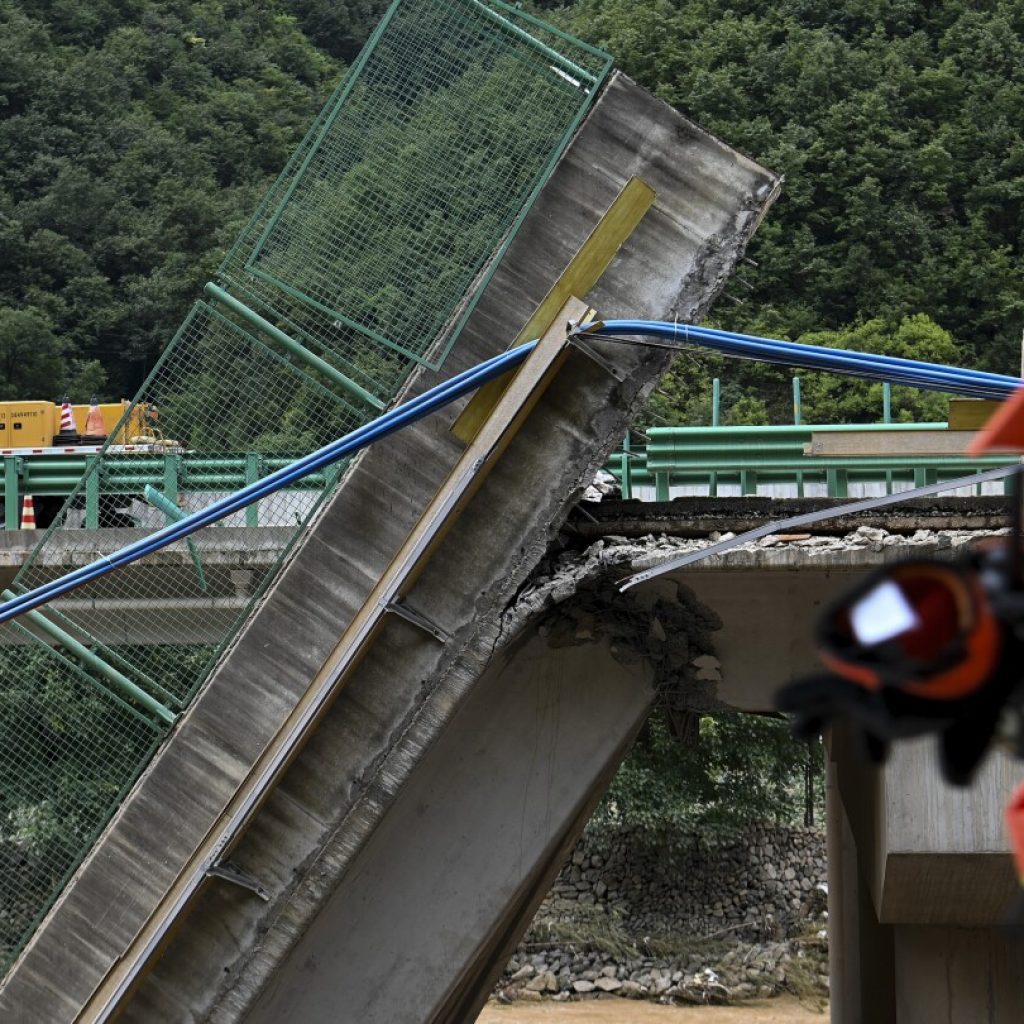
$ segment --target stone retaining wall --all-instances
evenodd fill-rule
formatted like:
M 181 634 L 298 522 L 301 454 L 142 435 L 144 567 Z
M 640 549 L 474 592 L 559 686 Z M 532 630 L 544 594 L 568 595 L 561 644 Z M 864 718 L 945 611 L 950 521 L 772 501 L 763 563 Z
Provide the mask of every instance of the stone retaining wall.
M 605 994 L 667 1002 L 727 1002 L 791 991 L 803 996 L 827 994 L 826 881 L 824 835 L 816 830 L 754 825 L 733 841 L 710 844 L 692 837 L 659 845 L 628 831 L 583 837 L 563 869 L 497 987 L 499 999 L 594 998 Z
M 827 880 L 824 835 L 816 830 L 754 825 L 733 842 L 709 844 L 695 837 L 657 846 L 630 832 L 582 838 L 538 914 L 539 919 L 570 919 L 576 906 L 600 905 L 620 916 L 625 931 L 634 937 L 667 934 L 706 938 L 732 928 L 750 938 L 786 938 L 804 931 L 806 922 L 825 910 Z

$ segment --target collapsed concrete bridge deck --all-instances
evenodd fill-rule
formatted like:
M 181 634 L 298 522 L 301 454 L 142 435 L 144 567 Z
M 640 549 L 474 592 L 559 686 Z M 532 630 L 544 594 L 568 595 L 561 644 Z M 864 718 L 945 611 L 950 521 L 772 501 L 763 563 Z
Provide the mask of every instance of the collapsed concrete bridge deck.
M 664 368 L 664 356 L 593 342 L 588 349 L 557 347 L 511 388 L 467 451 L 440 417 L 373 449 L 355 463 L 336 496 L 12 970 L 0 991 L 0 1012 L 25 1024 L 61 1021 L 466 1021 L 471 1019 L 647 711 L 667 682 L 684 708 L 767 707 L 771 686 L 807 664 L 805 623 L 816 602 L 879 554 L 869 549 L 830 568 L 822 553 L 761 552 L 696 572 L 624 599 L 609 595 L 603 626 L 566 615 L 573 602 L 551 599 L 536 574 L 569 511 Z M 633 176 L 642 179 L 657 197 L 600 278 L 579 291 L 597 309 L 654 317 L 701 318 L 778 190 L 779 180 L 702 132 L 619 76 L 607 87 L 497 269 L 445 369 L 455 372 L 502 348 L 519 331 Z M 908 911 L 901 855 L 943 858 L 948 851 L 891 846 L 890 803 L 875 798 L 857 812 L 837 741 L 833 808 L 840 877 L 833 919 L 843 923 L 836 1020 L 925 1022 L 916 999 L 930 958 L 986 980 L 968 986 L 952 1021 L 974 1022 L 979 999 L 990 999 L 993 1020 L 1019 1020 L 1019 993 L 991 924 L 1009 862 L 995 847 L 988 816 L 979 828 L 992 896 L 971 921 L 891 918 Z M 562 596 L 607 592 L 607 564 L 594 564 Z M 982 928 L 965 961 L 950 934 L 959 922 Z M 718 659 L 720 678 L 696 678 L 694 652 Z M 408 388 L 413 395 L 433 381 L 424 369 Z M 913 823 L 931 837 L 939 819 Z M 861 823 L 886 821 L 885 837 Z M 1006 780 L 995 768 L 993 795 Z
M 501 616 L 665 366 L 665 355 L 597 343 L 551 352 L 532 380 L 519 376 L 465 452 L 442 415 L 377 446 L 356 461 L 320 519 L 9 973 L 0 994 L 0 1013 L 19 1021 L 121 1020 L 468 1020 L 474 1012 L 654 697 L 648 667 L 607 662 L 600 649 L 568 649 L 552 662 L 543 643 L 502 643 Z M 444 367 L 447 376 L 505 348 L 548 297 L 549 322 L 575 290 L 598 310 L 694 320 L 703 317 L 779 188 L 780 181 L 618 76 L 606 86 L 500 262 Z M 631 211 L 632 226 L 583 265 L 572 260 L 634 177 L 654 202 Z M 583 689 L 592 695 L 588 722 L 566 729 Z M 418 394 L 435 380 L 427 368 L 414 375 L 406 395 Z M 518 817 L 493 818 L 518 793 Z M 402 995 L 415 983 L 416 1004 Z

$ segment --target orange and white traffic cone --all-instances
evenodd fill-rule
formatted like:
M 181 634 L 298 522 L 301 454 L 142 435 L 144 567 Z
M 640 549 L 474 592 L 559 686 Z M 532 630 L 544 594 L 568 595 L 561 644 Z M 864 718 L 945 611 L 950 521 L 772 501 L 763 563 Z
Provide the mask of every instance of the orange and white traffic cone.
M 59 432 L 55 440 L 57 446 L 78 443 L 79 437 L 73 411 L 69 399 L 66 395 L 61 405 L 60 414 Z
M 88 412 L 84 432 L 85 439 L 90 443 L 97 443 L 106 439 L 107 433 L 102 414 L 98 406 L 97 398 L 93 395 Z
M 32 530 L 36 529 L 36 523 L 33 496 L 29 495 L 25 495 L 23 499 L 22 510 L 20 524 L 20 529 L 25 530 Z

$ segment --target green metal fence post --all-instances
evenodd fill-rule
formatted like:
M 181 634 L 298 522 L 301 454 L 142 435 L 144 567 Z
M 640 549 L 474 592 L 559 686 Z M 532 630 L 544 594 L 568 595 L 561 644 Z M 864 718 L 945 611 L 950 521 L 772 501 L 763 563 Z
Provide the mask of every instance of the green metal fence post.
M 627 429 L 623 442 L 623 451 L 620 460 L 620 488 L 621 496 L 624 500 L 628 500 L 632 498 L 631 481 L 631 470 L 630 466 L 631 456 L 631 442 L 630 433 Z
M 794 376 L 792 380 L 793 404 L 793 415 L 794 425 L 798 426 L 802 425 L 802 416 L 801 383 L 799 376 Z M 801 471 L 797 471 L 796 476 L 797 497 L 804 497 L 804 476 Z
M 169 500 L 152 486 L 147 483 L 143 492 L 144 499 L 151 505 L 164 513 L 168 524 L 181 521 L 187 514 L 175 503 Z M 195 540 L 190 537 L 186 541 L 197 577 L 199 590 L 204 593 L 209 589 Z
M 837 468 L 830 468 L 826 470 L 826 481 L 827 493 L 829 497 L 839 497 L 843 498 L 848 497 L 848 474 L 846 470 Z
M 86 458 L 85 479 L 85 529 L 97 529 L 99 525 L 100 473 L 100 457 L 94 455 Z
M 208 282 L 205 288 L 206 294 L 235 312 L 252 326 L 274 340 L 289 352 L 311 366 L 348 393 L 380 412 L 385 408 L 385 403 L 343 374 L 335 367 L 314 353 L 214 283 Z
M 670 501 L 670 475 L 666 472 L 655 473 L 655 480 L 656 500 L 660 502 Z
M 720 426 L 721 382 L 719 378 L 714 378 L 712 384 L 712 427 Z M 709 497 L 717 497 L 718 493 L 718 473 L 712 472 L 709 476 L 708 480 L 709 484 Z
M 888 382 L 883 382 L 883 423 L 887 424 L 891 423 L 891 384 Z M 885 475 L 886 489 L 887 494 L 893 494 L 893 474 L 891 470 L 887 470 Z
M 261 457 L 259 453 L 251 452 L 245 455 L 245 484 L 249 485 L 257 482 L 261 475 Z M 257 527 L 259 523 L 259 502 L 248 506 L 245 512 L 245 522 L 247 527 Z
M 168 454 L 164 456 L 163 477 L 163 496 L 173 503 L 177 504 L 179 497 L 179 459 L 177 455 Z
M 4 456 L 4 490 L 5 530 L 17 530 L 20 525 L 20 495 L 19 491 L 18 466 L 18 456 Z
M 25 613 L 24 617 L 70 652 L 83 663 L 168 725 L 174 724 L 177 716 L 135 683 L 37 610 L 32 610 Z M 4 600 L 13 600 L 17 595 L 9 590 L 3 590 L 0 594 Z
M 741 494 L 745 496 L 748 495 L 756 495 L 757 491 L 757 471 L 749 469 L 743 469 L 740 473 L 740 480 Z

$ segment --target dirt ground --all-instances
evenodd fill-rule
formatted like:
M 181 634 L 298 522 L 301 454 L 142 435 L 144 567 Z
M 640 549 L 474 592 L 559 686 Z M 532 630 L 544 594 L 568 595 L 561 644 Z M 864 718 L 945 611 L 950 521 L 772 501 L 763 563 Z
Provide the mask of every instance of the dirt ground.
M 560 1003 L 517 1003 L 512 1005 L 488 1004 L 476 1024 L 804 1024 L 825 1023 L 829 1020 L 827 1008 L 819 1013 L 811 1004 L 803 1005 L 794 1000 L 785 997 L 725 1007 L 668 1007 L 646 1002 L 615 999 Z

